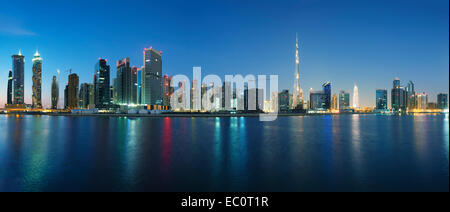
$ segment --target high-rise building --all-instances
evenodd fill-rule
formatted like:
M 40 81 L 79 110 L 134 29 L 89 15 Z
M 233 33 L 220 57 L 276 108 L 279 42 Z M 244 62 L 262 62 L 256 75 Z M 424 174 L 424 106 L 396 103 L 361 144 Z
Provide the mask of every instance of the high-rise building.
M 407 93 L 405 89 L 400 85 L 400 80 L 396 77 L 393 82 L 393 87 L 391 93 L 391 106 L 393 111 L 398 112 L 406 112 L 407 108 Z
M 326 82 L 321 86 L 323 87 L 323 91 L 325 95 L 325 109 L 327 110 L 331 109 L 331 84 L 330 82 Z
M 13 55 L 12 57 L 13 73 L 14 87 L 13 94 L 13 104 L 25 104 L 24 99 L 24 65 L 25 61 L 23 56 L 20 51 L 17 55 Z
M 338 94 L 333 94 L 331 98 L 331 109 L 334 110 L 338 110 L 339 108 L 339 101 Z
M 331 82 L 327 82 L 322 85 L 322 91 L 314 91 L 310 88 L 310 103 L 309 108 L 313 110 L 327 110 L 331 109 Z
M 133 67 L 134 68 L 130 67 L 130 63 L 129 58 L 127 58 L 117 61 L 117 86 L 115 88 L 117 95 L 117 103 L 124 105 L 137 104 L 137 68 Z
M 339 93 L 339 109 L 342 110 L 346 110 L 350 109 L 350 93 L 346 92 L 342 90 Z
M 355 83 L 353 90 L 353 108 L 355 109 L 359 108 L 359 93 L 357 85 Z
M 106 108 L 110 105 L 111 101 L 110 86 L 110 66 L 106 64 L 108 63 L 106 59 L 99 59 L 95 67 L 94 87 L 95 91 L 95 104 L 97 108 Z
M 437 96 L 437 108 L 440 109 L 448 109 L 448 94 L 444 93 L 439 93 Z
M 79 108 L 85 109 L 89 109 L 94 103 L 92 101 L 94 100 L 93 95 L 93 84 L 87 83 L 82 83 L 80 87 L 79 96 Z
M 414 83 L 411 81 L 410 80 L 405 89 L 407 97 L 407 108 L 410 109 L 415 109 L 417 108 L 415 104 L 416 102 L 415 98 L 416 98 L 415 88 L 414 87 Z
M 290 103 L 289 96 L 289 90 L 284 90 L 278 94 L 278 101 L 279 111 L 288 111 L 290 107 L 289 108 Z
M 170 106 L 170 99 L 174 91 L 174 88 L 170 86 L 172 79 L 172 77 L 167 75 L 164 75 L 163 82 L 163 105 L 166 106 Z
M 68 85 L 66 85 L 64 91 L 64 109 L 68 109 Z
M 41 109 L 42 107 L 41 93 L 42 81 L 42 59 L 39 54 L 37 50 L 32 60 L 33 63 L 32 68 L 33 75 L 32 78 L 33 85 L 32 86 L 32 107 L 34 108 Z
M 142 104 L 153 105 L 162 105 L 162 67 L 161 52 L 154 49 L 151 47 L 144 49 L 144 66 L 142 76 Z
M 137 104 L 142 104 L 142 77 L 143 69 L 142 67 L 137 69 Z
M 379 110 L 387 110 L 388 101 L 387 98 L 387 90 L 385 89 L 376 89 L 376 109 Z
M 74 73 L 69 75 L 69 78 L 67 90 L 67 109 L 77 109 L 78 107 L 78 98 L 79 82 L 79 78 L 77 74 Z
M 7 104 L 13 104 L 13 75 L 12 71 L 10 70 L 9 72 L 7 88 Z
M 58 105 L 59 95 L 59 87 L 57 79 L 56 75 L 55 77 L 54 75 L 52 80 L 51 95 L 51 108 L 53 109 L 57 109 Z
M 292 104 L 293 104 L 292 107 L 294 109 L 302 109 L 303 107 L 303 91 L 300 85 L 300 67 L 299 50 L 299 46 L 298 37 L 296 34 L 296 45 L 295 62 L 296 60 L 295 69 L 294 88 Z
M 416 101 L 415 106 L 416 104 L 416 109 L 420 110 L 424 110 L 427 109 L 428 103 L 428 94 L 424 92 L 425 93 L 422 93 L 416 94 Z

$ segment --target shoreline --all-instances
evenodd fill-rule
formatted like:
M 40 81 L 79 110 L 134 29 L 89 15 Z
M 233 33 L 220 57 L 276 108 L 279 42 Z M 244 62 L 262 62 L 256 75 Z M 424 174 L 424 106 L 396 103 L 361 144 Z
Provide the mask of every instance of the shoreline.
M 219 117 L 217 118 L 246 117 L 258 117 L 263 114 L 257 113 L 238 113 L 234 114 L 222 113 L 210 113 L 212 114 L 204 113 L 174 113 L 152 114 L 111 114 L 107 113 L 103 114 L 99 113 L 95 114 L 83 114 L 61 113 L 0 113 L 0 115 L 21 115 L 44 116 L 56 116 L 79 117 L 120 117 L 143 118 L 159 118 L 170 117 L 191 118 L 189 117 L 198 118 L 212 118 Z M 426 112 L 403 114 L 400 115 L 394 114 L 377 113 L 371 112 L 365 113 L 308 113 L 279 113 L 275 115 L 279 117 L 300 116 L 308 116 L 337 115 L 396 115 L 394 116 L 409 115 L 421 114 L 428 115 L 443 115 L 448 113 L 440 112 Z M 273 114 L 266 114 L 267 116 L 271 116 Z

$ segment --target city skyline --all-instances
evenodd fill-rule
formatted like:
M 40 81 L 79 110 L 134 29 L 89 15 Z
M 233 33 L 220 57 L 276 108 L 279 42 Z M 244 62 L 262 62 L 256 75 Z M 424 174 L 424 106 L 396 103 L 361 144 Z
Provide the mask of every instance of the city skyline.
M 0 94 L 0 106 L 6 103 L 6 90 L 9 70 L 12 69 L 11 56 L 21 50 L 25 58 L 25 103 L 32 104 L 32 56 L 38 48 L 43 59 L 42 70 L 42 100 L 44 108 L 50 108 L 52 76 L 57 74 L 57 68 L 63 71 L 58 79 L 60 90 L 59 106 L 61 109 L 64 96 L 64 87 L 67 83 L 67 70 L 71 69 L 80 76 L 80 83 L 92 82 L 93 67 L 99 57 L 107 59 L 113 63 L 128 56 L 132 66 L 142 67 L 142 48 L 152 46 L 164 51 L 162 73 L 171 75 L 182 74 L 189 76 L 193 66 L 201 66 L 205 74 L 217 74 L 222 76 L 226 74 L 280 74 L 279 90 L 288 89 L 292 93 L 292 68 L 295 63 L 294 52 L 295 33 L 299 31 L 300 51 L 301 88 L 305 91 L 310 89 L 319 90 L 322 82 L 331 81 L 333 95 L 340 90 L 351 91 L 355 82 L 358 86 L 360 107 L 375 106 L 375 89 L 380 88 L 391 90 L 392 78 L 398 77 L 404 82 L 411 80 L 416 84 L 417 93 L 428 92 L 430 102 L 436 102 L 437 93 L 448 93 L 448 2 L 431 2 L 426 9 L 419 8 L 419 4 L 414 2 L 397 16 L 391 11 L 387 15 L 394 18 L 394 23 L 382 31 L 389 34 L 381 38 L 390 38 L 383 43 L 380 38 L 368 36 L 369 27 L 358 30 L 336 30 L 337 36 L 347 42 L 339 45 L 335 44 L 331 36 L 326 36 L 323 31 L 315 30 L 312 11 L 324 12 L 316 3 L 302 2 L 295 4 L 284 2 L 274 8 L 291 6 L 310 15 L 299 15 L 307 19 L 296 19 L 289 25 L 287 15 L 275 19 L 269 26 L 286 22 L 277 35 L 269 34 L 262 35 L 256 32 L 263 32 L 263 26 L 244 13 L 236 14 L 248 24 L 256 23 L 255 30 L 248 30 L 250 35 L 242 37 L 243 41 L 238 41 L 232 36 L 219 35 L 222 29 L 200 29 L 199 34 L 206 31 L 216 36 L 210 39 L 203 40 L 194 36 L 198 33 L 188 32 L 179 41 L 163 27 L 159 29 L 161 33 L 152 34 L 144 30 L 145 36 L 138 36 L 137 42 L 127 42 L 129 35 L 119 35 L 103 38 L 88 39 L 83 35 L 78 42 L 69 42 L 65 39 L 48 35 L 53 31 L 48 28 L 53 22 L 43 22 L 42 28 L 31 28 L 33 33 L 17 33 L 5 32 L 5 29 L 14 29 L 14 26 L 30 27 L 30 17 L 18 18 L 9 12 L 0 14 L 11 19 L 10 26 L 0 25 L 0 40 L 5 44 L 0 51 L 0 82 L 2 86 Z M 372 20 L 374 11 L 364 7 L 359 9 L 370 12 L 365 18 L 373 21 L 372 26 L 378 26 L 388 20 Z M 79 13 L 72 17 L 63 16 L 62 19 L 82 29 L 81 25 L 73 23 Z M 406 24 L 397 29 L 394 24 L 408 17 L 413 19 Z M 114 30 L 109 24 L 118 18 L 111 17 L 111 20 L 100 20 L 108 25 L 104 30 Z M 212 8 L 206 15 L 210 15 L 217 4 L 208 2 L 204 8 Z M 265 4 L 255 12 L 257 16 L 268 9 L 268 5 Z M 117 68 L 111 65 L 111 80 L 116 77 Z M 400 36 L 392 35 L 396 33 L 407 35 L 404 42 L 399 42 Z M 345 26 L 348 17 L 338 13 L 343 20 L 340 24 Z M 258 52 L 264 49 L 270 49 L 272 53 L 264 55 Z M 79 43 L 90 47 L 80 51 Z M 321 19 L 325 25 L 331 26 L 328 19 Z M 369 49 L 355 48 L 363 43 Z M 412 11 L 422 11 L 421 15 L 412 15 Z M 378 41 L 379 47 L 366 43 Z M 242 29 L 242 25 L 232 29 L 233 32 Z M 226 42 L 226 49 L 216 41 Z M 288 10 L 288 14 L 296 17 L 293 10 Z M 193 51 L 193 55 L 186 55 L 188 51 Z M 337 52 L 343 52 L 343 56 L 337 56 Z M 25 10 L 30 9 L 30 5 L 25 5 Z M 86 30 L 93 26 L 87 23 Z M 8 1 L 5 8 L 12 5 Z M 197 20 L 203 16 L 193 16 Z M 412 24 L 417 19 L 423 21 Z M 45 4 L 39 7 L 52 7 Z M 318 44 L 322 41 L 329 45 Z M 213 19 L 222 19 L 213 15 Z M 444 22 L 441 16 L 447 16 Z M 371 3 L 375 6 L 381 6 L 376 3 Z M 250 37 L 256 40 L 249 42 Z M 117 6 L 105 5 L 109 8 Z M 243 7 L 249 7 L 246 2 Z M 215 34 L 210 31 L 218 30 Z M 197 50 L 191 46 L 198 46 Z M 326 11 L 331 8 L 322 8 Z M 129 27 L 137 25 L 132 23 Z M 233 55 L 238 50 L 237 56 Z

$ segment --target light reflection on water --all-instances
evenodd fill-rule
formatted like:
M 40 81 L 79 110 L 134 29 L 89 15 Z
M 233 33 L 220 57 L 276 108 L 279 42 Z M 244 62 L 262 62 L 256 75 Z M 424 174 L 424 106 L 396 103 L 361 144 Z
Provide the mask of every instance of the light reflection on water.
M 280 117 L 275 122 L 260 122 L 256 118 L 131 118 L 68 117 L 34 116 L 0 116 L 0 191 L 385 191 L 448 191 L 449 115 L 419 116 L 328 115 L 324 116 Z

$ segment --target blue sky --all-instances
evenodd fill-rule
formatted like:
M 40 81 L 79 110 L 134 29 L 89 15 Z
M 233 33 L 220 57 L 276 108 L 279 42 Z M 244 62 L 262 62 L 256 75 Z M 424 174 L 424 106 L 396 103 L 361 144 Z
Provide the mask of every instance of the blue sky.
M 6 102 L 7 73 L 11 66 L 11 56 L 21 49 L 26 58 L 25 83 L 26 102 L 31 104 L 31 59 L 37 47 L 43 59 L 43 105 L 49 107 L 51 80 L 57 69 L 61 69 L 60 87 L 66 84 L 68 68 L 80 75 L 80 82 L 92 82 L 95 64 L 99 57 L 106 58 L 112 67 L 112 77 L 116 74 L 115 61 L 130 56 L 132 65 L 142 66 L 142 49 L 150 46 L 163 52 L 163 74 L 184 74 L 192 76 L 192 66 L 201 66 L 204 74 L 279 74 L 279 89 L 292 89 L 294 72 L 295 36 L 297 31 L 301 42 L 301 86 L 306 92 L 309 88 L 320 89 L 322 82 L 331 81 L 333 93 L 343 90 L 351 91 L 355 82 L 358 86 L 361 106 L 374 106 L 375 88 L 391 88 L 393 77 L 399 77 L 404 85 L 409 79 L 415 82 L 417 91 L 430 93 L 430 101 L 435 101 L 437 93 L 449 91 L 449 1 L 441 1 L 328 1 L 324 0 L 270 1 L 231 0 L 187 1 L 178 0 L 158 1 L 119 0 L 103 1 L 97 0 L 31 1 L 3 1 L 0 8 L 0 106 Z

